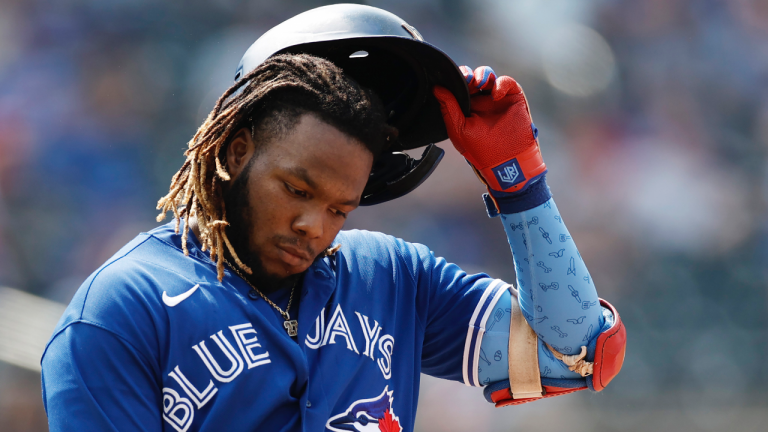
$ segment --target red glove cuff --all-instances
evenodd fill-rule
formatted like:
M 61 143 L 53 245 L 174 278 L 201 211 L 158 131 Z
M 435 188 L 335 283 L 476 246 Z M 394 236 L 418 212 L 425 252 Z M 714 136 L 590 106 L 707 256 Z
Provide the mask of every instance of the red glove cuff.
M 496 166 L 478 170 L 482 177 L 490 188 L 496 191 L 508 192 L 517 192 L 524 188 L 529 180 L 545 172 L 546 168 L 538 145 L 531 147 L 519 154 L 514 158 L 501 164 Z

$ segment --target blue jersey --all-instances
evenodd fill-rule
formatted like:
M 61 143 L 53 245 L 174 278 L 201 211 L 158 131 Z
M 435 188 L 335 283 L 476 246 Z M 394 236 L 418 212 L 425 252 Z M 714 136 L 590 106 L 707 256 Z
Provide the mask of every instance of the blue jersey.
M 287 336 L 283 317 L 229 269 L 221 283 L 217 279 L 215 266 L 190 234 L 190 257 L 184 256 L 172 223 L 138 236 L 93 274 L 79 289 L 51 339 L 42 360 L 44 399 L 52 431 L 289 431 L 396 431 L 413 429 L 421 373 L 462 382 L 475 371 L 483 326 L 508 285 L 484 274 L 468 275 L 458 267 L 434 256 L 428 248 L 378 233 L 362 231 L 341 231 L 335 241 L 342 248 L 334 255 L 317 260 L 306 273 L 301 286 L 297 286 L 291 314 L 298 317 L 298 339 Z M 269 297 L 283 309 L 288 305 L 288 290 L 280 290 Z

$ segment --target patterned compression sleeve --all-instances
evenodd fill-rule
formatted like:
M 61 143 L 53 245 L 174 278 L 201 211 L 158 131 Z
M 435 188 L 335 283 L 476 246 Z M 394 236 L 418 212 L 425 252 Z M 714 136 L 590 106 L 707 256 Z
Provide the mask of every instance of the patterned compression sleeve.
M 569 371 L 565 365 L 554 357 L 542 342 L 546 342 L 559 352 L 566 354 L 574 354 L 596 336 L 604 321 L 597 294 L 586 267 L 552 199 L 533 209 L 518 213 L 501 215 L 514 258 L 521 308 L 527 321 L 539 336 L 539 365 L 542 376 L 556 378 L 581 378 L 577 373 Z M 507 358 L 509 331 L 509 308 L 505 308 L 514 298 L 507 292 L 498 302 L 493 316 L 498 317 L 492 329 L 487 329 L 483 337 L 478 367 L 479 379 L 482 385 L 508 378 Z

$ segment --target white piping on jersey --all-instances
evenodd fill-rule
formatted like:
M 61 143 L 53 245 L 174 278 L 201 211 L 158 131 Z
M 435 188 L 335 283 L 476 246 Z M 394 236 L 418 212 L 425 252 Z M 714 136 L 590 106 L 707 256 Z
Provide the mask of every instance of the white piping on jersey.
M 491 302 L 484 313 L 481 321 L 477 323 L 479 314 L 488 298 L 500 284 L 506 284 L 501 280 L 495 279 L 486 289 L 478 302 L 471 318 L 468 324 L 468 330 L 465 342 L 465 347 L 462 366 L 464 383 L 468 386 L 479 386 L 477 374 L 477 363 L 479 359 L 480 349 L 480 342 L 485 331 L 484 327 L 491 311 L 500 297 L 504 290 L 500 289 L 496 292 Z M 471 348 L 473 339 L 474 328 L 480 329 L 475 339 L 475 347 L 474 352 Z M 473 367 L 469 366 L 469 361 L 471 357 L 472 361 Z
M 487 321 L 496 307 L 496 305 L 501 297 L 508 289 L 509 285 L 502 282 L 504 287 L 497 290 L 491 302 L 486 309 L 479 327 L 480 329 L 476 338 L 474 357 L 474 366 L 472 372 L 474 381 L 477 386 L 481 386 L 482 384 L 479 379 L 479 357 L 481 350 L 482 341 L 486 328 Z

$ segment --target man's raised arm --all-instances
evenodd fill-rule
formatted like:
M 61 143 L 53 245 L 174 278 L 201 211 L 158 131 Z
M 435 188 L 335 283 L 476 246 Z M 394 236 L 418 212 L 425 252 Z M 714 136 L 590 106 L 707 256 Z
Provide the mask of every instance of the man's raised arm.
M 468 161 L 488 190 L 484 197 L 490 217 L 500 215 L 513 253 L 518 289 L 507 292 L 495 304 L 496 310 L 484 314 L 489 318 L 478 322 L 479 345 L 470 355 L 477 358 L 465 372 L 466 382 L 471 385 L 486 385 L 486 398 L 498 406 L 522 403 L 588 388 L 601 391 L 619 371 L 623 362 L 626 342 L 626 332 L 617 312 L 610 304 L 598 298 L 592 279 L 553 200 L 545 179 L 547 170 L 538 145 L 538 131 L 531 119 L 527 101 L 521 88 L 513 78 L 507 76 L 497 77 L 490 67 L 481 67 L 473 71 L 467 67 L 461 67 L 470 89 L 472 114 L 465 118 L 452 93 L 438 86 L 433 91 L 440 103 L 449 136 L 455 147 Z

